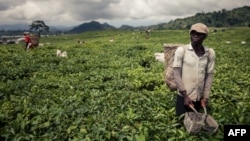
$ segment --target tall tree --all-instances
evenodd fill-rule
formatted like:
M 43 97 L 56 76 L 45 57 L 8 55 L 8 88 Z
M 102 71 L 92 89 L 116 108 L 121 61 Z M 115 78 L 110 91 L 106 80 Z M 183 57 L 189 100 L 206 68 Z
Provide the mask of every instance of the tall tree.
M 48 26 L 43 22 L 45 21 L 39 20 L 35 20 L 37 21 L 33 21 L 31 24 L 30 26 L 29 24 L 30 30 L 35 30 L 35 32 L 38 32 L 38 36 L 40 37 L 41 32 L 46 31 L 44 32 L 49 32 L 49 26 Z

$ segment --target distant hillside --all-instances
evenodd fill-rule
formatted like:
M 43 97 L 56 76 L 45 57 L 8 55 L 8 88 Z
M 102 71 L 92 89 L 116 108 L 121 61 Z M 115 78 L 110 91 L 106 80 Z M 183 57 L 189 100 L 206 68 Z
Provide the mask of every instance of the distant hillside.
M 180 19 L 171 20 L 170 22 L 156 25 L 146 26 L 141 26 L 135 27 L 127 25 L 123 25 L 119 28 L 117 29 L 125 30 L 142 29 L 140 30 L 150 29 L 154 29 L 158 30 L 163 29 L 189 29 L 192 24 L 198 22 L 202 22 L 206 24 L 210 27 L 237 27 L 249 26 L 250 28 L 250 6 L 243 6 L 245 7 L 236 8 L 231 10 L 227 10 L 223 9 L 219 11 L 210 12 L 206 13 L 202 12 L 203 13 L 198 13 L 193 16 Z M 77 33 L 88 31 L 93 31 L 109 29 L 114 29 L 116 28 L 108 24 L 101 24 L 95 21 L 93 21 L 89 23 L 85 23 L 71 30 L 70 31 L 70 32 Z
M 2 29 L 2 31 L 7 32 L 11 32 L 20 31 L 18 32 L 23 31 L 21 32 L 25 31 L 29 31 L 29 24 L 12 24 L 10 25 L 6 24 L 4 25 L 0 25 L 0 32 Z M 50 26 L 49 25 L 50 29 L 49 28 L 50 32 L 56 32 L 63 31 L 67 31 L 73 28 L 74 27 L 60 26 Z
M 194 23 L 198 22 L 202 22 L 206 24 L 211 27 L 234 27 L 239 26 L 237 27 L 248 26 L 249 28 L 250 24 L 250 6 L 243 6 L 245 7 L 238 8 L 228 11 L 224 9 L 223 9 L 220 11 L 211 12 L 207 13 L 197 13 L 196 15 L 189 17 L 181 19 L 177 19 L 169 22 L 153 26 L 151 26 L 151 28 L 158 29 L 188 29 Z
M 250 6 L 243 6 L 245 7 L 236 8 L 232 10 L 227 10 L 223 9 L 219 11 L 210 12 L 206 13 L 202 12 L 203 13 L 198 13 L 193 16 L 180 19 L 171 20 L 170 22 L 155 25 L 147 26 L 141 26 L 135 27 L 127 25 L 123 25 L 119 28 L 115 28 L 115 27 L 106 23 L 102 24 L 96 21 L 92 21 L 88 23 L 84 23 L 78 26 L 74 27 L 57 27 L 51 26 L 50 28 L 50 32 L 59 32 L 61 31 L 71 33 L 78 33 L 90 31 L 96 31 L 110 29 L 130 30 L 137 29 L 143 30 L 148 29 L 154 29 L 158 30 L 165 29 L 189 29 L 192 24 L 198 22 L 202 22 L 206 24 L 210 27 L 241 27 L 246 26 L 250 27 Z M 21 30 L 27 30 L 29 29 L 29 25 L 19 24 L 17 25 L 0 25 L 0 34 L 6 35 L 13 34 L 12 32 L 14 31 Z
M 90 31 L 96 31 L 110 29 L 114 29 L 116 28 L 106 23 L 102 24 L 99 24 L 101 23 L 94 21 L 92 21 L 88 23 L 84 23 L 76 27 L 71 30 L 68 31 L 71 33 L 78 33 Z
M 135 28 L 132 26 L 127 25 L 123 25 L 118 29 L 125 30 L 133 30 Z
M 14 24 L 10 25 L 4 24 L 6 25 L 0 25 L 0 30 L 13 30 L 11 31 L 16 30 L 28 30 L 29 29 L 29 25 L 27 24 Z

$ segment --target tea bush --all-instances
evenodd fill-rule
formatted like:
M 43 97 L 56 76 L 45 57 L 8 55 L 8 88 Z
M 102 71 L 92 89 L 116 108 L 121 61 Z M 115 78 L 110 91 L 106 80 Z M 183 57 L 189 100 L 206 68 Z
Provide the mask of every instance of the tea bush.
M 216 50 L 216 69 L 208 111 L 219 123 L 219 130 L 217 134 L 210 136 L 202 133 L 196 136 L 187 134 L 184 127 L 179 127 L 178 120 L 175 116 L 175 92 L 170 92 L 166 87 L 163 80 L 163 63 L 155 61 L 154 53 L 163 51 L 163 43 L 189 43 L 188 30 L 167 30 L 153 31 L 147 40 L 145 34 L 138 31 L 112 31 L 90 32 L 74 35 L 64 35 L 40 38 L 44 46 L 27 51 L 22 48 L 20 44 L 12 45 L 0 45 L 1 56 L 0 61 L 0 139 L 8 141 L 33 140 L 39 141 L 50 140 L 87 140 L 122 140 L 135 141 L 152 140 L 156 141 L 169 140 L 223 140 L 223 124 L 250 124 L 250 106 L 249 90 L 250 86 L 249 76 L 249 40 L 249 28 L 230 28 L 222 32 L 210 33 L 204 44 Z M 56 49 L 67 51 L 68 57 L 64 58 L 56 56 Z M 76 44 L 79 39 L 84 40 L 84 44 Z M 241 44 L 241 41 L 246 41 L 246 44 Z

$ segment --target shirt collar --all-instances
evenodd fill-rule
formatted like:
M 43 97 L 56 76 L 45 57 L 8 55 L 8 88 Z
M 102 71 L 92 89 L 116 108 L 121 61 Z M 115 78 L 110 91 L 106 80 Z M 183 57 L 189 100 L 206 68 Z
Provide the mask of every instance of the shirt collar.
M 188 46 L 188 50 L 192 50 L 193 51 L 194 50 L 192 46 L 191 47 L 191 42 Z M 205 47 L 204 46 L 205 50 L 205 52 L 206 54 L 209 50 L 209 48 Z

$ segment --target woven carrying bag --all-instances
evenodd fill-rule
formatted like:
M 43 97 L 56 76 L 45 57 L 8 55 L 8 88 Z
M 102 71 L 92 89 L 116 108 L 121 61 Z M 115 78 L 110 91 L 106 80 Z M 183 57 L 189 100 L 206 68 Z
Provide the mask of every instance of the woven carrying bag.
M 39 44 L 39 36 L 37 35 L 33 35 L 32 34 L 31 39 L 32 46 L 38 46 Z
M 195 134 L 199 133 L 200 132 L 204 132 L 210 134 L 211 134 L 215 133 L 218 129 L 218 124 L 214 118 L 211 115 L 207 114 L 207 111 L 205 107 L 204 108 L 205 113 L 198 113 L 192 106 L 189 108 L 192 108 L 194 112 L 187 112 L 185 113 L 184 124 L 185 127 L 188 132 L 188 133 Z
M 164 44 L 163 48 L 164 50 L 165 67 L 164 74 L 164 79 L 167 86 L 168 88 L 169 86 L 170 90 L 177 90 L 177 88 L 174 78 L 174 74 L 172 66 L 174 59 L 174 54 L 176 50 L 179 46 L 183 46 L 183 44 Z

